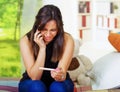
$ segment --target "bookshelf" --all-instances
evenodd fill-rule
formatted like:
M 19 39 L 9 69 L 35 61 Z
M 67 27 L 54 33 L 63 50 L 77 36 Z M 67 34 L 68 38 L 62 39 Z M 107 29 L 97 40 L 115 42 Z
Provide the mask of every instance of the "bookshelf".
M 103 6 L 105 7 L 102 7 L 102 10 L 104 11 L 98 12 L 96 14 L 96 28 L 99 29 L 104 30 L 108 30 L 110 32 L 114 31 L 115 32 L 119 31 L 120 29 L 120 8 L 119 4 L 120 6 L 120 1 L 119 0 L 117 1 L 112 0 L 106 1 L 103 0 L 95 2 L 97 3 L 96 6 L 104 5 Z M 97 7 L 97 10 L 100 10 L 101 7 Z
M 91 13 L 91 0 L 78 0 L 78 28 L 80 35 L 79 35 L 81 39 L 83 39 L 84 40 L 86 35 L 88 34 L 85 34 L 89 32 L 85 32 L 91 29 L 91 20 L 92 22 L 91 18 L 92 20 Z
M 79 37 L 84 41 L 82 42 L 90 41 L 95 39 L 97 41 L 103 39 L 103 40 L 106 39 L 105 41 L 107 40 L 107 36 L 108 36 L 110 32 L 120 32 L 120 0 L 78 0 L 78 23 Z M 102 37 L 103 36 L 105 37 Z

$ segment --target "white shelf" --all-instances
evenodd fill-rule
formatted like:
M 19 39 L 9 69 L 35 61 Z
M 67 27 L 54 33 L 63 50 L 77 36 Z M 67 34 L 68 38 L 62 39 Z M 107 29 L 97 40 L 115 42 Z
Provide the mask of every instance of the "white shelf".
M 90 16 L 92 14 L 88 13 L 79 13 L 78 16 L 84 16 L 82 15 Z
M 98 27 L 97 25 L 97 29 L 108 30 L 118 30 L 119 29 L 120 31 L 120 28 L 114 28 L 102 27 Z
M 85 30 L 90 29 L 90 27 L 79 27 L 79 30 Z
M 84 41 L 92 40 L 91 39 L 91 23 L 92 19 L 91 21 L 92 17 L 91 19 L 92 16 L 91 12 L 92 14 L 91 9 L 92 9 L 91 6 L 92 5 L 91 2 L 93 0 L 78 0 L 78 4 L 79 8 L 78 11 L 79 9 L 78 14 L 78 29 L 80 33 L 80 38 Z
M 91 0 L 77 0 L 80 1 L 93 1 Z

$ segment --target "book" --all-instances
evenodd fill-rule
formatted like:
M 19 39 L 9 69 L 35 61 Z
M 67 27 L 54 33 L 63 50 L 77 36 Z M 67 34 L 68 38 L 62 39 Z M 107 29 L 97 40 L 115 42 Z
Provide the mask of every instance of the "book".
M 90 13 L 90 2 L 88 1 L 86 1 L 86 13 Z
M 84 14 L 82 17 L 82 27 L 86 27 L 86 16 Z

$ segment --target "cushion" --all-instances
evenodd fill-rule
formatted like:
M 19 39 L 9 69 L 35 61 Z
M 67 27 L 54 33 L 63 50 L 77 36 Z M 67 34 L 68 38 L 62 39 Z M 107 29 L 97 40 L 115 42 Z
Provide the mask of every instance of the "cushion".
M 18 88 L 17 87 L 9 86 L 0 86 L 0 92 L 18 92 Z
M 0 81 L 0 92 L 18 92 L 18 88 L 19 78 L 1 78 Z
M 92 69 L 86 74 L 90 77 L 91 77 L 92 85 L 92 89 L 95 90 L 108 89 L 118 87 L 120 87 L 120 53 L 116 52 L 112 52 L 102 57 L 97 60 L 96 61 L 94 64 Z
M 112 46 L 119 52 L 120 52 L 120 34 L 118 33 L 110 33 L 108 37 L 108 39 Z

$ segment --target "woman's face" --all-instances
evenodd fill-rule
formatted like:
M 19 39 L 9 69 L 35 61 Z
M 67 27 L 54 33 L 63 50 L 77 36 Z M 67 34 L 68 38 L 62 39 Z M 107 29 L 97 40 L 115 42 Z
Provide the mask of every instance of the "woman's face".
M 44 28 L 45 29 L 41 30 L 41 33 L 43 37 L 43 39 L 45 42 L 47 44 L 52 41 L 57 34 L 58 31 L 56 21 L 54 20 L 52 20 L 48 22 L 47 23 Z

